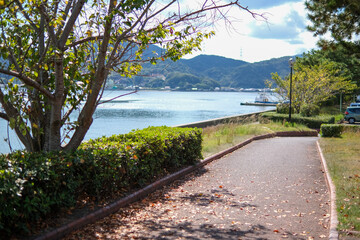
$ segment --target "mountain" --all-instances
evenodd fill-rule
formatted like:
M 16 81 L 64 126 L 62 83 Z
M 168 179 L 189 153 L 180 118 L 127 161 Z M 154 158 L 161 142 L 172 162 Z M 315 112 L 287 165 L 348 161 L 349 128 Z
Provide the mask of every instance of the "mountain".
M 206 72 L 210 70 L 211 69 L 225 69 L 234 68 L 247 64 L 247 62 L 238 60 L 231 59 L 219 56 L 211 55 L 200 55 L 191 59 L 183 59 L 179 61 L 181 61 L 186 65 L 194 70 L 194 71 L 199 72 Z
M 157 88 L 161 88 L 168 86 L 182 90 L 190 90 L 194 88 L 201 90 L 213 90 L 218 87 L 231 88 L 265 88 L 265 80 L 271 80 L 271 73 L 277 72 L 280 76 L 284 77 L 288 75 L 290 71 L 288 61 L 291 56 L 282 57 L 253 63 L 212 55 L 200 55 L 190 59 L 183 59 L 173 62 L 171 60 L 159 61 L 157 65 L 153 65 L 149 63 L 143 65 L 143 69 L 140 76 L 136 76 L 131 81 L 121 78 L 119 75 L 113 74 L 110 77 L 115 83 L 127 85 L 135 84 L 142 87 Z M 148 50 L 145 56 L 152 56 L 154 53 L 160 55 L 164 51 L 160 48 L 152 45 Z

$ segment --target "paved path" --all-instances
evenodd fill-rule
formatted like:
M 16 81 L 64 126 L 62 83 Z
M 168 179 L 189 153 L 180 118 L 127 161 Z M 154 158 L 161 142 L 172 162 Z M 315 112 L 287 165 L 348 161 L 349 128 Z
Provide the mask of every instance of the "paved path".
M 201 170 L 156 192 L 141 202 L 136 203 L 100 221 L 70 235 L 67 239 L 81 239 L 85 237 L 89 239 L 328 239 L 329 225 L 329 196 L 318 153 L 316 147 L 316 137 L 294 137 L 290 138 L 276 138 L 256 141 L 206 166 Z

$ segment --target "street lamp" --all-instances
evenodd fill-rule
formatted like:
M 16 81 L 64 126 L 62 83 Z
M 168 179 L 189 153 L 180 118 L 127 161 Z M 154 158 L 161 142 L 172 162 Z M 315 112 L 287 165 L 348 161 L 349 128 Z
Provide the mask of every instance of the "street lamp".
M 342 88 L 340 88 L 340 113 L 342 113 L 342 107 L 343 93 L 344 89 Z
M 289 59 L 290 73 L 290 86 L 289 101 L 289 122 L 291 122 L 291 118 L 292 106 L 292 80 L 293 66 L 294 62 L 292 58 Z

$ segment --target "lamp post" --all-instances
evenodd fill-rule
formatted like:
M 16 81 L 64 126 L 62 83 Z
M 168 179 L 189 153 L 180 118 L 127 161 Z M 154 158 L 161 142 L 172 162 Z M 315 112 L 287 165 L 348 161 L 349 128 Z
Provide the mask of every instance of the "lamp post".
M 342 113 L 342 106 L 343 94 L 343 90 L 345 89 L 341 88 L 340 91 L 340 113 Z
M 294 63 L 292 58 L 289 59 L 290 73 L 290 85 L 289 100 L 289 122 L 291 122 L 291 118 L 292 106 L 292 79 L 293 69 L 293 65 Z

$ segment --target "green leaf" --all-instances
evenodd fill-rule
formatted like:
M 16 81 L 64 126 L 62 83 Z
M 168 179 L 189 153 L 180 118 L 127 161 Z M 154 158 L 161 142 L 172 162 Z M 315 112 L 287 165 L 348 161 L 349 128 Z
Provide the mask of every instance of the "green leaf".
M 16 121 L 15 118 L 10 118 L 9 124 L 10 123 L 9 125 L 11 129 L 14 129 L 16 125 Z
M 124 21 L 126 22 L 123 22 L 126 26 L 131 27 L 132 25 L 132 23 L 128 21 Z

